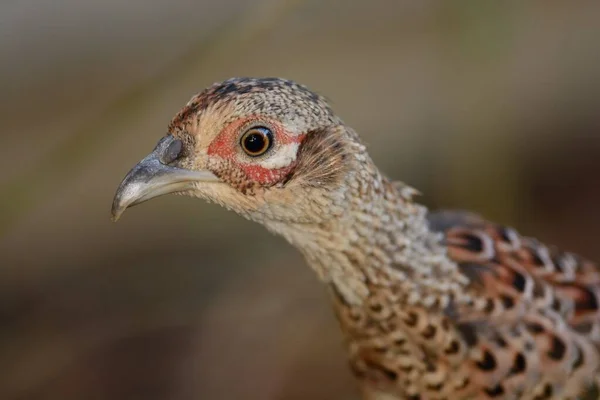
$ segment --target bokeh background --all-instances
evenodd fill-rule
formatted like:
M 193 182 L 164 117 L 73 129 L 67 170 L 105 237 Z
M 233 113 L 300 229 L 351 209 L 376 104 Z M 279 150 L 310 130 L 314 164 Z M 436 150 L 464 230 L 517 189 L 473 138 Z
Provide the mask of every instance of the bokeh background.
M 154 147 L 174 113 L 196 92 L 215 81 L 234 76 L 281 76 L 300 81 L 330 98 L 336 111 L 363 135 L 375 160 L 388 175 L 412 184 L 424 193 L 422 200 L 431 207 L 467 207 L 552 243 L 600 260 L 600 184 L 600 1 L 458 1 L 184 0 L 154 1 L 4 0 L 0 4 L 0 399 L 111 399 L 357 399 L 357 392 L 347 369 L 340 337 L 324 291 L 298 254 L 281 239 L 216 206 L 181 197 L 163 197 L 128 211 L 118 224 L 110 223 L 109 211 L 114 191 L 127 170 Z

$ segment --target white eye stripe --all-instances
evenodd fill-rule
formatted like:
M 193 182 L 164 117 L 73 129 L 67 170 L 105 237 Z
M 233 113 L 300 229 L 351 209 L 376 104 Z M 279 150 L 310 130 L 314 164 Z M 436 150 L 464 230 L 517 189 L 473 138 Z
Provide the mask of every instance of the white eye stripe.
M 299 143 L 288 143 L 290 144 L 281 145 L 276 148 L 272 149 L 273 153 L 268 157 L 263 160 L 260 160 L 257 164 L 265 168 L 272 169 L 276 169 L 283 168 L 288 166 L 296 160 Z

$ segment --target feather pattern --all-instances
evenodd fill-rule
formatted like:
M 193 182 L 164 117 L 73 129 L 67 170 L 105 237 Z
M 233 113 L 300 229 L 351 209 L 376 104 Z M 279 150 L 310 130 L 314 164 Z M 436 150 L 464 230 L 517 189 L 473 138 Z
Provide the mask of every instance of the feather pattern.
M 393 289 L 370 285 L 371 295 L 367 307 L 347 307 L 338 303 L 337 310 L 349 339 L 353 371 L 363 382 L 366 398 L 380 400 L 393 393 L 396 398 L 423 399 L 451 399 L 470 398 L 493 399 L 562 399 L 577 398 L 594 384 L 599 370 L 598 270 L 594 264 L 583 258 L 545 245 L 531 238 L 522 237 L 513 229 L 489 222 L 471 213 L 446 211 L 428 214 L 429 228 L 442 234 L 441 242 L 446 248 L 449 258 L 457 263 L 459 270 L 471 280 L 466 289 L 474 301 L 442 312 L 421 306 L 410 306 L 395 298 Z

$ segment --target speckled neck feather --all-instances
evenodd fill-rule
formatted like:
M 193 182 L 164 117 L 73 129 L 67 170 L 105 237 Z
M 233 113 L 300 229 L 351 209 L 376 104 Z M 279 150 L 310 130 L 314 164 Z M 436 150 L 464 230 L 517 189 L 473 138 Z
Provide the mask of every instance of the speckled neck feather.
M 369 284 L 393 284 L 402 286 L 402 293 L 410 304 L 422 303 L 429 306 L 437 302 L 443 307 L 455 296 L 468 281 L 465 276 L 459 274 L 456 265 L 446 257 L 444 249 L 439 243 L 440 235 L 429 231 L 426 208 L 413 201 L 414 189 L 400 183 L 391 183 L 378 171 L 354 132 L 347 127 L 339 126 L 332 131 L 315 133 L 315 138 L 308 145 L 316 148 L 304 150 L 315 153 L 303 158 L 307 165 L 300 166 L 296 173 L 303 176 L 308 185 L 328 179 L 331 187 L 338 188 L 329 192 L 327 199 L 315 197 L 315 209 L 320 209 L 319 203 L 328 205 L 326 214 L 319 212 L 313 223 L 290 223 L 286 221 L 263 221 L 268 228 L 282 235 L 304 254 L 309 264 L 325 282 L 331 283 L 334 291 L 350 304 L 361 304 L 369 295 Z M 328 154 L 328 165 L 318 158 L 323 153 Z M 306 176 L 302 170 L 309 170 L 313 176 Z M 338 157 L 332 157 L 332 150 L 339 153 Z M 337 185 L 330 184 L 336 179 L 341 179 Z

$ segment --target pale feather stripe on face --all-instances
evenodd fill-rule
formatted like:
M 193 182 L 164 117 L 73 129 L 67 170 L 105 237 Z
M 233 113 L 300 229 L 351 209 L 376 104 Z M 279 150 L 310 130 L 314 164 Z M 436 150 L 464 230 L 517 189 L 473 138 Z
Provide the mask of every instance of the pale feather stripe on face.
M 289 143 L 276 148 L 274 153 L 269 157 L 257 163 L 264 168 L 273 169 L 278 169 L 286 167 L 296 160 L 299 144 L 297 143 Z

